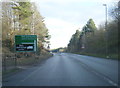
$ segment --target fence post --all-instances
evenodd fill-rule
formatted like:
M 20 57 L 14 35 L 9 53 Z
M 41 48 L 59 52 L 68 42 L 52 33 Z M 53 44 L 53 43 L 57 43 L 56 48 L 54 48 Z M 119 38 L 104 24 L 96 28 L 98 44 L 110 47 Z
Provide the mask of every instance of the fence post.
M 6 55 L 3 60 L 4 66 L 4 71 L 6 71 Z
M 17 66 L 17 57 L 15 53 L 15 59 L 14 57 L 15 61 L 15 69 Z

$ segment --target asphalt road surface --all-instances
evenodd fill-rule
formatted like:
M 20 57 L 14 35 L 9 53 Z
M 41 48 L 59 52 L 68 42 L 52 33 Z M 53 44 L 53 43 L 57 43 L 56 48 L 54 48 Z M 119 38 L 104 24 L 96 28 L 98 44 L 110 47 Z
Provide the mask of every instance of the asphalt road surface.
M 118 82 L 118 61 L 107 59 L 93 57 L 81 55 L 66 53 L 57 53 L 52 57 L 40 64 L 34 67 L 29 68 L 25 70 L 13 75 L 6 78 L 3 78 L 3 86 L 117 86 Z

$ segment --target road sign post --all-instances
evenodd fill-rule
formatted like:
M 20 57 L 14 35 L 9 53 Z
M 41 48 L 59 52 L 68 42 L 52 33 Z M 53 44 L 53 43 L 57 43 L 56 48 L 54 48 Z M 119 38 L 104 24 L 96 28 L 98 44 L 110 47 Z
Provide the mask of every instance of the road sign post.
M 37 48 L 37 35 L 15 35 L 15 52 L 35 52 L 36 54 Z M 14 57 L 15 61 L 15 67 L 17 67 L 17 56 L 15 53 L 15 59 Z

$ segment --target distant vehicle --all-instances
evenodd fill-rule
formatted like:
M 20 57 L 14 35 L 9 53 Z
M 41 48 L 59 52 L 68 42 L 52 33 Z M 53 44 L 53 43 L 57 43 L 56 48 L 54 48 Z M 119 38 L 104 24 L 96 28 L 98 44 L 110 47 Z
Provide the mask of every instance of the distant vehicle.
M 51 50 L 50 53 L 52 54 Z
M 50 55 L 51 53 L 53 57 L 53 54 L 54 56 L 53 52 L 50 51 Z
M 62 53 L 60 52 L 57 53 L 59 54 L 57 55 L 62 56 Z

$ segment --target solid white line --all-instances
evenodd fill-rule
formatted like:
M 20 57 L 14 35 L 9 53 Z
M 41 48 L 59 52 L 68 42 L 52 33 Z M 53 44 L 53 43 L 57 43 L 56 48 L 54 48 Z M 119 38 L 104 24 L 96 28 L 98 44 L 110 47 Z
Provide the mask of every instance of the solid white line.
M 105 77 L 103 78 L 108 81 L 108 82 L 114 86 L 118 86 L 119 85 L 109 79 Z
M 103 79 L 107 81 L 109 83 L 114 86 L 118 86 L 119 85 L 108 78 L 103 76 L 95 71 L 92 70 L 92 72 L 93 72 L 97 75 L 103 77 Z
M 23 82 L 28 79 L 35 73 L 41 68 L 38 69 L 34 71 L 25 78 L 23 80 L 19 80 L 21 81 L 17 84 L 16 85 L 16 86 L 20 86 L 18 85 L 22 83 L 20 82 Z

